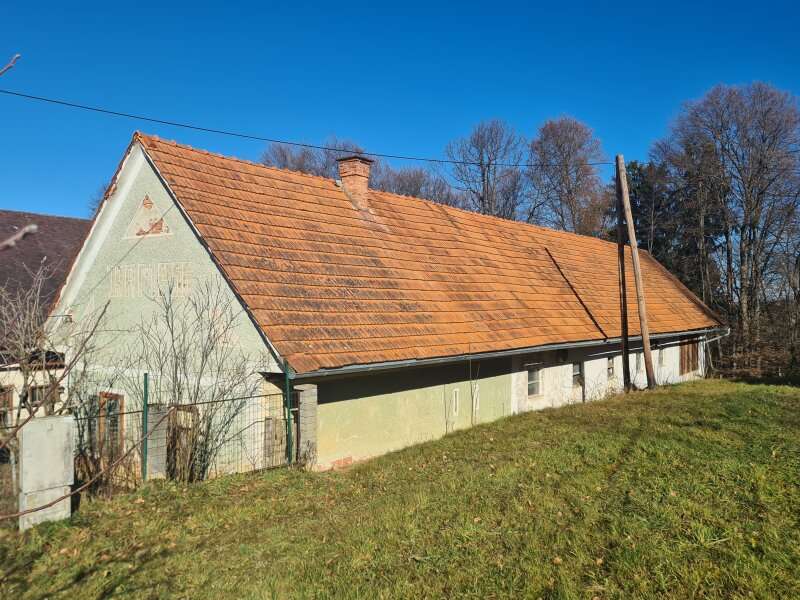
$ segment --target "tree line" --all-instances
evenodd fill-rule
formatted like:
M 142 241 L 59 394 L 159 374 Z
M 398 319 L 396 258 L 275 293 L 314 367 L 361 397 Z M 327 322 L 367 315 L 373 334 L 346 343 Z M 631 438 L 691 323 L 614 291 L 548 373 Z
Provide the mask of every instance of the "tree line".
M 647 160 L 628 162 L 627 167 L 635 229 L 641 247 L 651 253 L 732 327 L 732 336 L 715 346 L 719 368 L 752 372 L 797 370 L 800 359 L 800 224 L 800 113 L 797 98 L 766 83 L 735 86 L 717 85 L 698 100 L 685 102 L 664 138 L 653 143 Z M 370 186 L 377 189 L 424 198 L 486 214 L 616 240 L 614 182 L 603 181 L 599 164 L 608 160 L 599 139 L 588 125 L 568 116 L 545 121 L 530 139 L 500 119 L 478 123 L 467 136 L 449 142 L 443 150 L 448 162 L 429 167 L 395 168 L 379 158 L 372 167 Z M 336 159 L 345 154 L 365 152 L 356 142 L 331 138 L 322 150 L 271 144 L 262 155 L 264 164 L 336 178 Z
M 443 150 L 448 162 L 426 167 L 394 168 L 385 161 L 377 158 L 371 169 L 370 186 L 375 189 L 423 198 L 493 216 L 547 225 L 583 234 L 601 235 L 610 199 L 602 183 L 596 163 L 606 160 L 601 144 L 588 126 L 571 117 L 563 117 L 545 122 L 533 138 L 527 139 L 507 123 L 496 119 L 478 123 L 467 136 L 451 141 Z M 333 178 L 337 177 L 336 159 L 347 154 L 365 153 L 358 143 L 333 137 L 324 142 L 325 149 L 295 147 L 277 143 L 271 144 L 262 156 L 262 162 L 267 165 Z

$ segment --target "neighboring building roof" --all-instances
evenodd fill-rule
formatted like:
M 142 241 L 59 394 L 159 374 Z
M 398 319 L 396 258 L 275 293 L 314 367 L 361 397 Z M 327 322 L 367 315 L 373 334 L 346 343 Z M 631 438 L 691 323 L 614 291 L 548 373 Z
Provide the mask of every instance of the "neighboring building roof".
M 36 225 L 35 230 L 18 239 L 12 247 L 0 250 L 0 284 L 13 294 L 32 285 L 33 276 L 42 265 L 46 266 L 48 275 L 42 287 L 42 307 L 46 309 L 54 294 L 64 281 L 70 265 L 89 229 L 91 221 L 83 219 L 4 210 L 0 210 L 0 242 L 17 234 L 27 226 Z
M 133 138 L 139 142 L 265 335 L 298 372 L 380 362 L 502 351 L 556 343 L 610 339 L 620 335 L 617 247 L 614 243 L 464 211 L 420 199 L 369 190 L 367 206 L 353 202 L 336 181 L 225 157 L 137 133 Z M 721 325 L 709 310 L 646 252 L 641 252 L 651 333 L 666 333 L 701 329 Z M 629 250 L 627 273 L 630 335 L 638 335 L 639 328 Z

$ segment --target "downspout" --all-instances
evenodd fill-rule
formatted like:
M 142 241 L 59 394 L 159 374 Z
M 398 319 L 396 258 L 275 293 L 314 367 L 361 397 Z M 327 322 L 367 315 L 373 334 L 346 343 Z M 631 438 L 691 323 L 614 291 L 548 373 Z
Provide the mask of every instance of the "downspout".
M 711 357 L 709 346 L 710 342 L 718 341 L 730 335 L 731 331 L 730 328 L 727 328 L 726 332 L 710 339 L 704 340 L 704 347 L 706 356 L 711 364 L 711 368 L 715 369 L 713 365 L 713 361 Z

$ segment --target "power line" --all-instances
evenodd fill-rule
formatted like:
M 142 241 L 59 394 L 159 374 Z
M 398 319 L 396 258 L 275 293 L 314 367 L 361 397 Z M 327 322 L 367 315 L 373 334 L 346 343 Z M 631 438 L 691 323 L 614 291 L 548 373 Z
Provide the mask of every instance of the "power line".
M 344 149 L 284 140 L 251 134 L 207 127 L 192 124 L 129 113 L 57 99 L 0 89 L 0 93 L 15 97 L 103 114 L 176 127 L 238 138 L 319 150 L 335 152 L 349 152 Z M 434 163 L 439 164 L 457 164 L 478 166 L 482 164 L 475 161 L 463 161 L 435 158 L 429 158 L 361 151 L 353 153 L 380 158 Z M 557 167 L 570 165 L 539 163 L 494 163 L 499 167 Z M 614 165 L 609 160 L 581 163 L 587 166 Z

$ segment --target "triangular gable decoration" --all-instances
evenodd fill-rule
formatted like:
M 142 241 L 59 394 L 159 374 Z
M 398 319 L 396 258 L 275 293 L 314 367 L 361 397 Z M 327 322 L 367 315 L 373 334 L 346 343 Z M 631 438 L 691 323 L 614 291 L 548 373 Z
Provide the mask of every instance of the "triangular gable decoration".
M 163 217 L 149 196 L 145 195 L 144 199 L 135 214 L 126 231 L 125 238 L 156 237 L 170 235 L 171 231 L 169 227 L 164 221 Z

